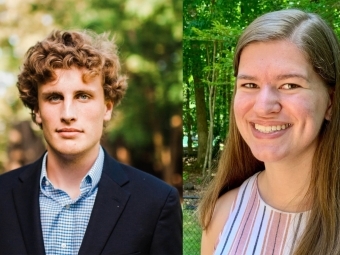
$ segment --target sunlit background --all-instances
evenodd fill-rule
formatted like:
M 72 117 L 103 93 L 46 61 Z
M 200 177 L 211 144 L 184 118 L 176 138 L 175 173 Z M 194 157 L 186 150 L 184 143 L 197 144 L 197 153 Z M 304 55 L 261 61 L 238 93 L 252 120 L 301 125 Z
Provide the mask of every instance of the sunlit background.
M 181 116 L 182 56 L 182 1 L 168 0 L 55 0 L 0 0 L 0 149 L 0 174 L 39 158 L 45 149 L 39 128 L 31 122 L 29 110 L 24 108 L 18 97 L 16 86 L 17 75 L 24 55 L 28 48 L 44 38 L 54 29 L 90 29 L 99 33 L 109 31 L 116 36 L 124 71 L 128 76 L 129 89 L 123 102 L 115 111 L 113 119 L 107 128 L 102 143 L 111 155 L 121 161 L 158 176 L 174 186 L 181 187 L 182 159 L 181 138 L 182 120 Z

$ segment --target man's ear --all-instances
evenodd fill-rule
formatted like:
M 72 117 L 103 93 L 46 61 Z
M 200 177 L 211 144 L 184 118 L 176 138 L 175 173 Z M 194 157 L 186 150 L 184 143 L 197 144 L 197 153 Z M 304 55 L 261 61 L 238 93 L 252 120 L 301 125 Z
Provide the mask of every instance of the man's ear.
M 39 108 L 38 107 L 37 105 L 33 111 L 34 116 L 35 120 L 36 123 L 40 125 L 42 125 L 42 121 Z
M 325 115 L 325 119 L 329 121 L 331 120 L 332 112 L 332 108 L 334 96 L 334 92 L 332 89 L 329 93 L 329 100 L 327 108 Z
M 107 100 L 106 102 L 105 100 L 105 106 L 104 121 L 110 121 L 111 119 L 112 114 L 113 110 L 114 104 L 111 100 Z

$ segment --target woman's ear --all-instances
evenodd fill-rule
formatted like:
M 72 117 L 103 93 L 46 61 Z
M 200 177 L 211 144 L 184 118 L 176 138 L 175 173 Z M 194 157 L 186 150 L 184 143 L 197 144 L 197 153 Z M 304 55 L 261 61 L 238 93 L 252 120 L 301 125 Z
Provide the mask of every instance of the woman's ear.
M 329 121 L 331 120 L 332 112 L 332 108 L 334 96 L 334 90 L 332 90 L 334 89 L 330 90 L 329 95 L 329 100 L 327 108 L 325 115 L 325 119 Z

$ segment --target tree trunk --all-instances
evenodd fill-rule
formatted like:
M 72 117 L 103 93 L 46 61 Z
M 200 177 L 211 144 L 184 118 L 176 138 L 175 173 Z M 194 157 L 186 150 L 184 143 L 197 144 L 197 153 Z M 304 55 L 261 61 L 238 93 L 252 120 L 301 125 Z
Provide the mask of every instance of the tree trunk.
M 39 158 L 44 152 L 45 148 L 42 137 L 35 133 L 31 126 L 31 121 L 23 121 L 12 125 L 9 131 L 8 144 L 7 150 L 8 154 L 8 161 L 5 168 L 5 172 L 22 166 L 33 162 Z
M 198 85 L 201 81 L 194 77 L 195 87 L 195 94 L 196 110 L 197 126 L 198 142 L 198 146 L 197 165 L 200 167 L 204 166 L 203 165 L 207 147 L 208 133 L 207 116 L 204 98 L 205 98 L 204 91 L 204 87 Z
M 207 115 L 205 101 L 205 90 L 204 86 L 202 82 L 202 71 L 203 69 L 200 57 L 201 53 L 199 42 L 195 41 L 191 41 L 191 52 L 192 50 L 191 56 L 195 56 L 192 63 L 192 71 L 194 83 L 194 87 L 196 108 L 197 133 L 198 137 L 198 144 L 197 163 L 197 167 L 201 168 L 203 165 L 207 147 L 208 131 L 207 119 Z
M 214 115 L 215 111 L 216 91 L 216 83 L 215 85 L 216 77 L 216 67 L 215 69 L 216 51 L 217 43 L 215 40 L 213 46 L 212 65 L 211 80 L 209 86 L 209 113 L 210 121 L 208 137 L 207 149 L 204 163 L 202 171 L 202 176 L 210 178 L 211 176 L 211 168 L 213 143 L 214 129 Z M 205 171 L 206 167 L 207 165 L 207 172 Z M 207 79 L 208 81 L 209 79 L 209 75 Z
M 188 155 L 192 155 L 193 153 L 192 142 L 193 144 L 192 135 L 192 128 L 193 122 L 190 110 L 190 88 L 188 87 L 189 85 L 190 84 L 188 78 L 186 81 L 187 86 L 185 92 L 186 98 L 185 105 L 184 105 L 186 109 L 185 110 L 186 127 L 187 131 L 188 140 L 187 153 Z

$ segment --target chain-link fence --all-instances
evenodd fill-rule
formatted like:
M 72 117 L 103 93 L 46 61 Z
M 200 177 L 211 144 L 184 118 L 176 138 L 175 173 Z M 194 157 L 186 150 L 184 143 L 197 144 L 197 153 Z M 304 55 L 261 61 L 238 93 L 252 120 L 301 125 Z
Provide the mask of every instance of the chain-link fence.
M 183 204 L 183 246 L 184 251 L 183 252 L 184 255 L 198 255 L 200 254 L 201 232 L 202 234 L 201 228 L 197 220 L 196 211 L 199 198 L 198 196 L 183 196 L 184 201 Z

